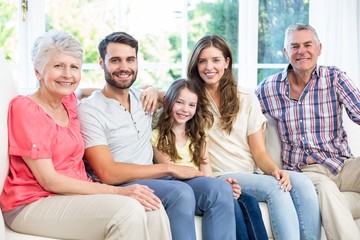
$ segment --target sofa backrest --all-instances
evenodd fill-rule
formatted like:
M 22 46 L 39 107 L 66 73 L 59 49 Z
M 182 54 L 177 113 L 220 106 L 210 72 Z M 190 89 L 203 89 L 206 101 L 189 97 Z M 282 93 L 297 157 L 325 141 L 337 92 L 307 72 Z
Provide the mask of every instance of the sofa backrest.
M 268 120 L 267 125 L 265 132 L 265 136 L 266 146 L 268 152 L 272 158 L 273 160 L 279 168 L 282 168 L 281 155 L 281 149 L 280 142 L 277 131 L 276 124 L 275 120 L 267 114 L 265 114 L 265 116 Z
M 8 65 L 4 58 L 2 53 L 0 51 L 0 77 L 3 84 L 0 88 L 0 192 L 2 192 L 5 179 L 8 173 L 9 166 L 8 149 L 8 137 L 7 124 L 8 106 L 11 99 L 17 95 L 15 82 L 13 78 Z M 0 212 L 0 239 L 5 239 L 5 227 L 1 211 Z

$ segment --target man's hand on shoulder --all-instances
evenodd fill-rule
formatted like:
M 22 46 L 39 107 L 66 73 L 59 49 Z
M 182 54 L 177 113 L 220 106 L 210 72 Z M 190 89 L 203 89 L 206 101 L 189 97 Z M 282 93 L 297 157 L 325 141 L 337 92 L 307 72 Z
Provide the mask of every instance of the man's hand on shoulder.
M 142 90 L 143 88 L 143 92 L 140 98 L 142 102 L 144 111 L 149 113 L 152 114 L 156 113 L 158 106 L 158 90 L 154 87 L 150 85 L 148 86 L 141 87 Z

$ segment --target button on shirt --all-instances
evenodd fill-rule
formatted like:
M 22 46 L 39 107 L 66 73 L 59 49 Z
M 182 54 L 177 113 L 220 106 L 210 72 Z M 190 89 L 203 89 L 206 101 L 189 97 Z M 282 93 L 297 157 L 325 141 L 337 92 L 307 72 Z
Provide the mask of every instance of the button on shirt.
M 267 113 L 277 121 L 277 127 L 282 146 L 282 151 L 281 156 L 285 169 L 300 171 L 301 167 L 306 165 L 312 161 L 323 165 L 336 175 L 341 170 L 344 164 L 344 160 L 352 156 L 348 143 L 347 134 L 343 126 L 342 115 L 343 108 L 345 108 L 351 120 L 360 125 L 360 93 L 355 85 L 344 72 L 335 67 L 317 66 L 304 90 L 298 100 L 294 100 L 289 97 L 290 91 L 290 86 L 288 82 L 288 71 L 293 70 L 290 64 L 284 71 L 268 77 L 262 82 L 256 90 L 256 94 L 260 102 L 263 112 Z

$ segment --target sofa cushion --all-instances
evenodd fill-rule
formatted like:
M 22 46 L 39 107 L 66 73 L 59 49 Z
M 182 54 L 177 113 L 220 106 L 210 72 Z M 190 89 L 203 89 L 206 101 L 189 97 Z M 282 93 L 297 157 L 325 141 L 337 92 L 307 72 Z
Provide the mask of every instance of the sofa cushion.
M 6 228 L 5 231 L 6 240 L 58 240 L 53 238 L 48 238 L 39 236 L 23 234 L 15 232 L 8 228 Z
M 280 139 L 279 138 L 277 133 L 277 129 L 275 120 L 267 114 L 265 114 L 265 115 L 267 119 L 268 120 L 267 125 L 265 132 L 265 136 L 266 146 L 268 152 L 273 160 L 280 169 L 282 168 L 281 155 Z

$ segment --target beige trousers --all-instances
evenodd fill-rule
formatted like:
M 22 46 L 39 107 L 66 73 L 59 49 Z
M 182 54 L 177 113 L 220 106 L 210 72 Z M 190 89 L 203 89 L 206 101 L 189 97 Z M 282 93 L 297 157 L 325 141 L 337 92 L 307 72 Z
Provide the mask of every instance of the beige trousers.
M 167 215 L 163 207 L 159 210 L 153 211 L 145 211 L 143 206 L 136 200 L 132 198 L 118 195 L 84 195 L 64 196 L 58 195 L 45 198 L 39 200 L 26 206 L 16 217 L 10 227 L 15 231 L 27 234 L 36 235 L 59 239 L 110 240 L 166 240 L 171 239 L 171 234 L 169 222 Z
M 315 186 L 317 191 L 320 209 L 322 217 L 322 223 L 328 240 L 360 240 L 360 232 L 347 205 L 343 195 L 341 192 L 349 191 L 354 192 L 360 192 L 360 158 L 353 158 L 346 161 L 344 166 L 340 173 L 334 175 L 325 167 L 319 164 L 313 164 L 302 168 L 302 172 L 309 177 Z

